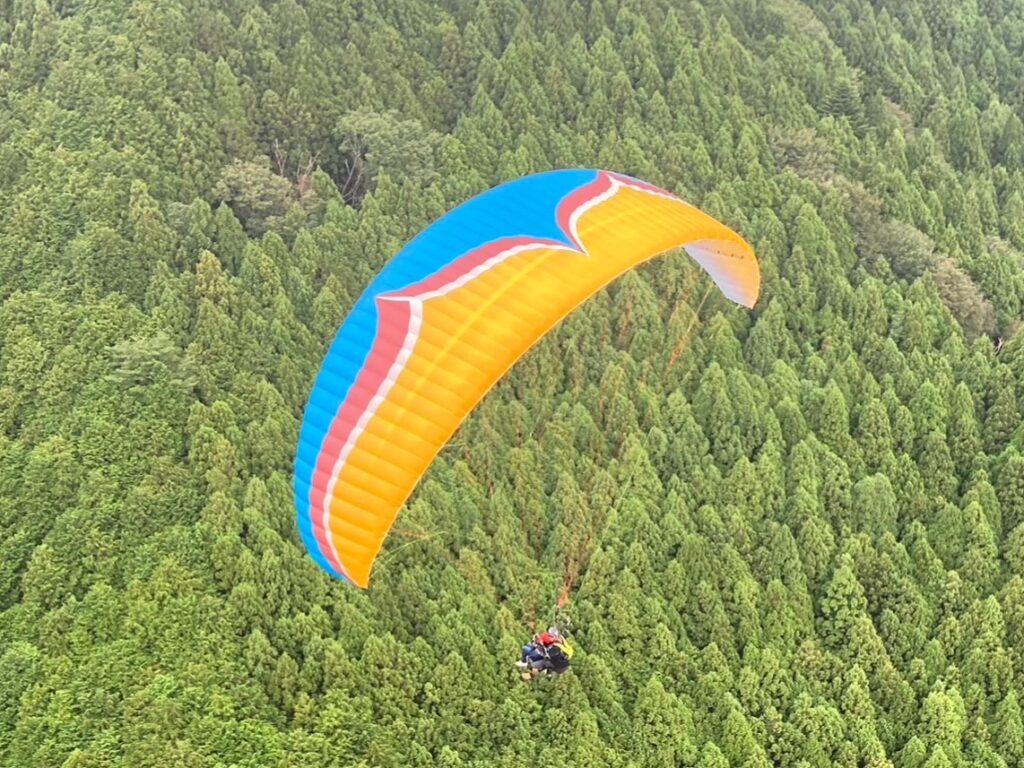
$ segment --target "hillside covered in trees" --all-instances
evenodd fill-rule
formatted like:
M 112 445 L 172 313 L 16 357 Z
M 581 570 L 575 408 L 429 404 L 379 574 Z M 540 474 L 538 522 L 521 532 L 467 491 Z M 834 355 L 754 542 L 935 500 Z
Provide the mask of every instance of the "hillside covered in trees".
M 1024 766 L 1024 219 L 1024 4 L 1019 0 L 837 0 L 437 0 L 160 0 L 0 0 L 0 765 L 22 768 L 428 767 L 993 768 Z M 765 281 L 754 312 L 729 305 L 683 252 L 634 270 L 586 303 L 532 350 L 485 399 L 430 468 L 389 537 L 367 592 L 328 579 L 304 553 L 295 525 L 290 473 L 302 410 L 322 356 L 345 314 L 374 274 L 415 232 L 473 194 L 532 171 L 583 166 L 623 171 L 671 190 L 739 230 L 758 252 Z M 577 651 L 570 675 L 524 686 L 511 667 L 535 620 L 543 624 L 567 578 Z

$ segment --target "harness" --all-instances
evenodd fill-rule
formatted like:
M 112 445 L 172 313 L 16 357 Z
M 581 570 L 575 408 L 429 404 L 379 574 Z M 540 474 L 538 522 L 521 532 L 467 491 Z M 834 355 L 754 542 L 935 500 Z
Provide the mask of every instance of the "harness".
M 564 643 L 559 642 L 544 648 L 545 656 L 550 663 L 552 671 L 556 673 L 564 672 L 570 665 L 570 658 L 572 654 L 572 648 Z

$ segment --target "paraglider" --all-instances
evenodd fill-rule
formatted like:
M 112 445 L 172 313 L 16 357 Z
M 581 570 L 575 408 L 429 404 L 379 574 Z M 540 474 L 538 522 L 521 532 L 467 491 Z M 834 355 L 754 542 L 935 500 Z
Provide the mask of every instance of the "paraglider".
M 728 299 L 751 308 L 757 297 L 761 278 L 752 248 L 733 230 L 660 188 L 630 177 L 601 170 L 560 170 L 525 177 L 500 185 L 468 201 L 424 229 L 383 268 L 352 308 L 327 353 L 306 405 L 295 461 L 294 485 L 298 527 L 310 556 L 329 574 L 366 588 L 373 563 L 399 511 L 423 473 L 472 408 L 525 351 L 574 308 L 625 271 L 671 248 L 682 247 L 703 267 Z
M 557 626 L 550 626 L 547 631 L 534 636 L 528 644 L 523 647 L 521 657 L 516 665 L 521 671 L 521 680 L 529 681 L 541 675 L 554 676 L 561 675 L 569 669 L 574 650 Z

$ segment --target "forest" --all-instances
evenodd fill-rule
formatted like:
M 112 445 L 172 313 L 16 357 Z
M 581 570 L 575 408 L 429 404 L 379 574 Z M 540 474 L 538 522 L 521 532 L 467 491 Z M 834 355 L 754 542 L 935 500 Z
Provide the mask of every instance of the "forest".
M 0 0 L 0 765 L 15 768 L 595 768 L 1017 768 L 1024 763 L 1024 2 L 1018 0 L 173 0 Z M 429 468 L 388 537 L 367 591 L 330 578 L 306 554 L 296 528 L 291 474 L 303 409 L 324 353 L 349 309 L 379 269 L 423 227 L 481 191 L 531 172 L 573 167 L 613 169 L 669 189 L 740 232 L 759 255 L 763 290 L 753 312 L 729 303 L 681 250 L 629 272 L 557 325 L 488 394 Z M 566 583 L 575 657 L 567 675 L 523 684 L 513 668 L 522 644 L 547 623 Z

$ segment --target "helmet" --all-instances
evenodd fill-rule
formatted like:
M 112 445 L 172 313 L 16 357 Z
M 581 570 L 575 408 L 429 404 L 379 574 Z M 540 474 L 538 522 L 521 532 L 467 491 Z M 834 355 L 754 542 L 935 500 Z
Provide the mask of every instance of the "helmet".
M 548 628 L 547 633 L 555 637 L 561 637 L 561 632 L 557 626 L 552 625 Z

